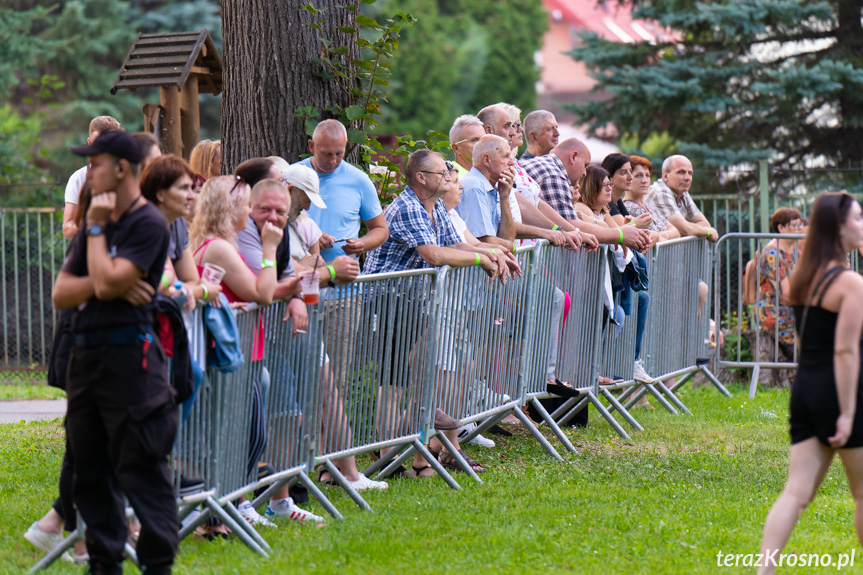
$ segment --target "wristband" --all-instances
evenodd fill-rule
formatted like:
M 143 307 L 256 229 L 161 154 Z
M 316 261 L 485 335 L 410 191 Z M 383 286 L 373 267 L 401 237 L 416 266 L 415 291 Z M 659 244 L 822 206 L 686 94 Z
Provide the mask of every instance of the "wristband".
M 269 268 L 271 267 L 275 268 L 276 264 L 277 263 L 273 260 L 267 259 L 266 258 L 261 260 L 261 269 Z
M 553 230 L 551 231 L 556 231 L 561 227 L 555 224 L 551 229 Z
M 618 243 L 619 245 L 623 243 L 623 235 L 622 228 L 618 228 L 619 232 L 619 238 Z
M 636 224 L 634 220 L 633 220 L 628 223 L 628 225 L 630 225 L 635 226 Z
M 492 250 L 491 248 L 491 252 L 494 254 L 497 254 L 498 252 L 498 250 L 494 248 Z
M 331 279 L 335 279 L 336 277 L 336 272 L 333 266 L 334 265 L 327 265 L 326 268 L 328 269 L 331 276 Z
M 163 290 L 167 289 L 170 285 L 170 280 L 168 275 L 167 274 L 163 274 L 161 278 L 161 283 L 162 287 L 161 289 Z
M 514 243 L 511 251 L 514 254 L 516 254 L 516 247 Z
M 707 231 L 706 239 L 711 237 L 711 230 L 708 226 Z
M 202 289 L 202 291 L 203 295 L 201 299 L 203 300 L 207 300 L 208 298 L 209 292 L 208 294 L 208 289 L 204 283 L 199 284 Z
M 476 259 L 474 265 L 480 265 L 481 261 L 481 259 L 480 254 L 475 252 Z

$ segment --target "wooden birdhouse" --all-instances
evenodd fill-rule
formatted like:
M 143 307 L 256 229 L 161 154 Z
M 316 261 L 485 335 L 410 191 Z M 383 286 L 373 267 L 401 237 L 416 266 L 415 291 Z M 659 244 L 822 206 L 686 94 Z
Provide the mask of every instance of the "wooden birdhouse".
M 160 91 L 160 105 L 146 104 L 143 109 L 145 130 L 157 134 L 163 152 L 181 156 L 188 160 L 192 150 L 200 139 L 199 93 L 219 94 L 222 89 L 222 60 L 206 28 L 198 31 L 161 34 L 139 34 L 127 55 L 125 61 L 111 90 L 113 95 L 120 89 L 127 89 L 134 92 L 138 89 L 158 87 Z

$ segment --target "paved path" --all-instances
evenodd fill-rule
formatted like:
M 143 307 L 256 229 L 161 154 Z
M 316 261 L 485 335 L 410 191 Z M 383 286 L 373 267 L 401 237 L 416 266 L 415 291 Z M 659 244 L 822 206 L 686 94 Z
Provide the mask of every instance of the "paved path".
M 0 401 L 0 423 L 17 423 L 23 420 L 27 421 L 42 420 L 50 420 L 64 416 L 66 412 L 66 399 L 59 399 L 57 400 L 31 400 L 9 401 Z

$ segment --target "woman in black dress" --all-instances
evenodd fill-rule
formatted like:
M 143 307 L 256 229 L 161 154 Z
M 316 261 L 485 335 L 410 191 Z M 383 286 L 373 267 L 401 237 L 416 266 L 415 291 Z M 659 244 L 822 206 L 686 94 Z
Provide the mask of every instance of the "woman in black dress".
M 863 539 L 863 428 L 863 416 L 858 415 L 857 408 L 863 388 L 860 384 L 863 322 L 863 277 L 848 270 L 846 254 L 863 245 L 863 220 L 860 206 L 849 194 L 824 193 L 816 199 L 806 238 L 806 248 L 791 279 L 790 298 L 795 314 L 795 324 L 800 342 L 798 374 L 791 391 L 790 414 L 791 445 L 788 478 L 783 492 L 767 516 L 761 545 L 762 557 L 759 573 L 774 573 L 776 565 L 767 557 L 778 558 L 801 514 L 814 497 L 836 453 L 841 457 L 855 501 L 855 521 L 859 538 Z

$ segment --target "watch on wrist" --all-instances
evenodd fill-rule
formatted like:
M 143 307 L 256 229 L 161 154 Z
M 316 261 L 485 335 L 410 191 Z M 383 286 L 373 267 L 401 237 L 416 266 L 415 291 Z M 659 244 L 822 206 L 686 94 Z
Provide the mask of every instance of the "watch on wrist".
M 104 234 L 103 226 L 96 224 L 91 224 L 87 226 L 86 232 L 88 236 L 100 236 Z

